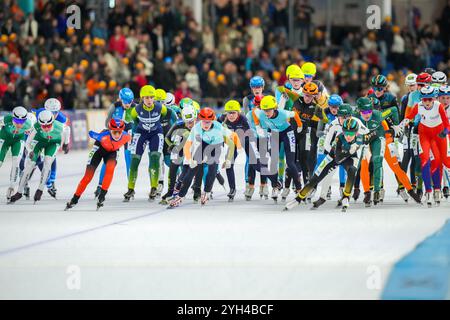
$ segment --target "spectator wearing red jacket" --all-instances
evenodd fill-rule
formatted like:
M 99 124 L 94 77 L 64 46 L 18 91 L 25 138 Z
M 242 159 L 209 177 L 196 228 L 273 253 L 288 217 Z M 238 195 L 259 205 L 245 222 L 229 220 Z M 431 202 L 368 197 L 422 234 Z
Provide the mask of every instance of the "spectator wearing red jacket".
M 122 34 L 122 30 L 120 26 L 116 26 L 114 35 L 110 37 L 109 44 L 109 49 L 112 51 L 117 52 L 120 56 L 124 56 L 127 50 L 127 44 L 125 36 Z

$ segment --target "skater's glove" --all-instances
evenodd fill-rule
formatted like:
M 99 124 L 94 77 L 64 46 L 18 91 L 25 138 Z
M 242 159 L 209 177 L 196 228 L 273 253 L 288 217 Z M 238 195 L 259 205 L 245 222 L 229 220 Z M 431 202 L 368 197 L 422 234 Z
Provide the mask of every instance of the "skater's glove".
M 222 168 L 226 169 L 230 169 L 232 164 L 231 162 L 232 161 L 227 159 L 223 164 Z
M 256 126 L 256 131 L 258 135 L 258 136 L 263 137 L 267 136 L 266 135 L 265 130 L 260 127 L 262 126 Z
M 300 134 L 303 130 L 303 126 L 304 128 L 303 124 L 302 126 L 298 126 L 296 130 L 298 134 L 299 133 Z
M 31 150 L 28 154 L 29 158 L 32 159 L 34 158 L 34 152 L 32 151 Z
M 442 138 L 444 138 L 448 135 L 448 131 L 446 127 L 445 129 L 444 129 L 439 133 L 439 137 Z
M 190 168 L 195 168 L 198 164 L 196 160 L 192 159 L 189 161 L 189 164 Z
M 350 148 L 349 153 L 352 154 L 356 153 L 359 148 L 359 145 L 355 143 L 353 144 L 352 144 Z
M 64 154 L 67 154 L 69 151 L 69 145 L 67 144 L 63 144 L 62 149 L 64 152 Z

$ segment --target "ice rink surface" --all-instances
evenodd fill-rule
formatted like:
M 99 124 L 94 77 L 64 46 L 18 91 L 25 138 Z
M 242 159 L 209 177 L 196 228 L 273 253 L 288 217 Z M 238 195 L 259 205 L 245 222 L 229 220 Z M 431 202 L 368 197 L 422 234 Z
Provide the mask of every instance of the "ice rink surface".
M 411 203 L 405 204 L 396 194 L 394 177 L 385 164 L 385 204 L 365 209 L 360 199 L 356 204 L 352 201 L 349 211 L 344 214 L 335 208 L 338 192 L 337 174 L 333 186 L 333 199 L 316 211 L 309 210 L 311 205 L 303 205 L 289 212 L 282 212 L 283 204 L 274 204 L 272 200 L 260 200 L 256 192 L 251 202 L 244 201 L 243 154 L 239 155 L 236 168 L 239 190 L 234 203 L 228 203 L 225 190 L 216 182 L 213 198 L 205 207 L 192 203 L 191 193 L 180 209 L 168 210 L 157 202 L 148 203 L 149 182 L 146 156 L 141 164 L 136 190 L 136 199 L 129 203 L 122 203 L 122 194 L 127 190 L 123 156 L 121 152 L 115 177 L 103 209 L 97 212 L 93 193 L 97 183 L 97 174 L 77 206 L 68 212 L 63 211 L 84 172 L 88 151 L 71 151 L 68 155 L 58 154 L 57 200 L 52 199 L 46 192 L 38 204 L 22 199 L 14 205 L 7 205 L 5 196 L 9 178 L 10 162 L 9 155 L 0 172 L 0 299 L 355 299 L 379 299 L 393 264 L 441 227 L 450 216 L 450 203 L 446 202 L 431 209 Z M 35 172 L 30 185 L 34 194 L 39 172 Z

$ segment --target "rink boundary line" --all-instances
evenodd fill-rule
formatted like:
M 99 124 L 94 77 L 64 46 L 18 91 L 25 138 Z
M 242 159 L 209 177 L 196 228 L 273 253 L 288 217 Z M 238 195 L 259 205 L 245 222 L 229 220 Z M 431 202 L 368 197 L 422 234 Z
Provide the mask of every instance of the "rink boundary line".
M 81 235 L 103 229 L 116 225 L 148 217 L 169 210 L 166 206 L 164 208 L 145 214 L 125 219 L 123 219 L 98 226 L 74 232 L 55 237 L 42 240 L 19 246 L 4 250 L 0 251 L 0 257 L 1 257 L 21 251 L 29 249 L 54 242 Z M 223 197 L 227 193 L 219 193 L 214 199 Z M 183 206 L 190 206 L 196 203 L 188 203 Z

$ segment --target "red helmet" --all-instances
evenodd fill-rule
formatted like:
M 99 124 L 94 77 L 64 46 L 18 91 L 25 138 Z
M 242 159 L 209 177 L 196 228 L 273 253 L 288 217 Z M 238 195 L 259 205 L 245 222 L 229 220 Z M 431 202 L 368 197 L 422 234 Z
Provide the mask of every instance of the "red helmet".
M 417 76 L 416 81 L 417 84 L 427 84 L 431 83 L 432 79 L 432 76 L 428 73 L 422 72 Z
M 370 88 L 367 93 L 367 95 L 375 94 L 374 93 L 374 92 L 373 88 Z
M 209 107 L 205 107 L 200 110 L 198 117 L 199 120 L 209 120 L 211 121 L 216 119 L 216 116 L 214 111 L 210 108 Z
M 125 128 L 125 124 L 123 120 L 115 118 L 112 118 L 109 122 L 108 127 L 110 130 L 115 131 L 123 131 Z

